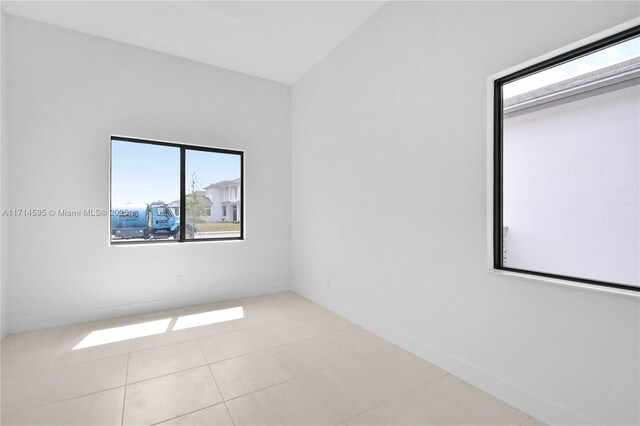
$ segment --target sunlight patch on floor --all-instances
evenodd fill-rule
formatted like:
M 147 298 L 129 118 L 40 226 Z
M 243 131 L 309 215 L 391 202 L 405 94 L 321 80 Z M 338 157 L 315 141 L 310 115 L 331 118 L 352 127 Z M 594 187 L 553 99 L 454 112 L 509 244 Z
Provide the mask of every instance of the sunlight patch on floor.
M 174 325 L 173 330 L 178 330 L 195 327 L 229 321 L 244 318 L 244 312 L 242 307 L 235 307 L 226 309 L 212 311 L 179 317 Z
M 135 324 L 93 331 L 74 347 L 73 350 L 81 349 L 96 346 L 147 336 L 159 334 L 166 332 L 172 319 L 170 318 L 165 319 Z

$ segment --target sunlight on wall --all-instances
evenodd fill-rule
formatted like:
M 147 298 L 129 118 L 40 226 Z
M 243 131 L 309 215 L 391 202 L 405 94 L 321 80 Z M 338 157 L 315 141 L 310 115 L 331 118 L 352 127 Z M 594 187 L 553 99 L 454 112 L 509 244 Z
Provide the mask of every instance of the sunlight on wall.
M 174 331 L 193 327 L 217 323 L 244 318 L 244 314 L 242 306 L 232 308 L 207 312 L 185 316 L 182 316 L 178 318 L 173 328 Z
M 100 345 L 122 341 L 135 338 L 159 334 L 166 332 L 172 318 L 141 323 L 101 330 L 93 331 L 72 349 L 74 350 L 81 349 Z

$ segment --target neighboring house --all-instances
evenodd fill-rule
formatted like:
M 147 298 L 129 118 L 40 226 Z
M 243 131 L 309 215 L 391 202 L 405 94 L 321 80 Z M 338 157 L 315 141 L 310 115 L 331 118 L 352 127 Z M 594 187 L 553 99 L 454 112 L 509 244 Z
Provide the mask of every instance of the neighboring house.
M 210 220 L 217 222 L 222 221 L 239 222 L 241 218 L 241 197 L 240 178 L 228 181 L 223 181 L 212 184 L 204 188 L 206 192 L 206 196 L 211 202 L 211 211 Z
M 205 210 L 205 214 L 200 218 L 207 221 L 212 221 L 211 217 L 212 209 L 212 203 L 210 199 L 206 195 L 205 191 L 196 191 L 196 194 L 201 203 L 206 206 Z M 180 200 L 175 200 L 168 204 L 172 209 L 176 216 L 180 216 Z M 189 194 L 186 195 L 189 197 Z

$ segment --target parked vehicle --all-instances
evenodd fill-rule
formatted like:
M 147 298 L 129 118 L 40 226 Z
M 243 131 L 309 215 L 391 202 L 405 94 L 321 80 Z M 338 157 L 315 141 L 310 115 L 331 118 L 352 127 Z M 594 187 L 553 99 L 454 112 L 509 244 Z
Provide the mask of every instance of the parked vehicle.
M 137 205 L 125 204 L 127 205 L 115 206 L 111 212 L 111 232 L 113 237 L 127 239 L 136 238 L 151 239 L 149 238 L 158 239 L 172 237 L 178 239 L 180 234 L 180 218 L 174 215 L 173 210 L 167 205 Z

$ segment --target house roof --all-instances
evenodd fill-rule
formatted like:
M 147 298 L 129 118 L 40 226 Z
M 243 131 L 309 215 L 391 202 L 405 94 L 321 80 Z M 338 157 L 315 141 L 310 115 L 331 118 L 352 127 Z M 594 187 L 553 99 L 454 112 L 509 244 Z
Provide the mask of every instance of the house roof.
M 204 203 L 207 206 L 211 206 L 212 204 L 211 200 L 205 195 L 205 191 L 196 191 L 195 193 L 200 201 Z M 180 200 L 175 200 L 167 204 L 171 207 L 179 207 L 180 205 Z M 187 198 L 188 197 L 192 194 L 187 194 Z
M 221 181 L 216 183 L 211 184 L 205 187 L 204 189 L 215 188 L 219 188 L 232 185 L 235 184 L 239 184 L 240 182 L 240 178 L 235 178 L 237 179 Z
M 504 112 L 509 113 L 578 94 L 640 77 L 640 57 L 638 57 L 584 74 L 505 99 L 503 103 Z

